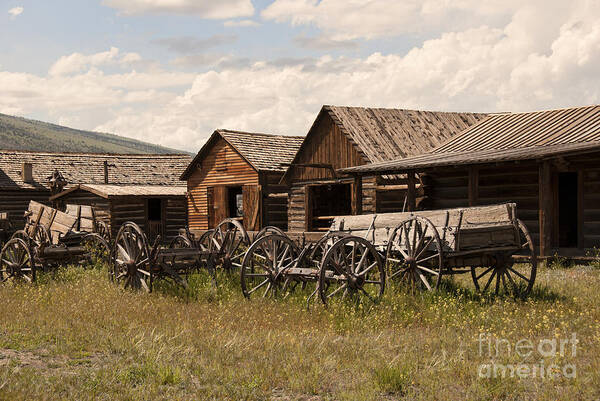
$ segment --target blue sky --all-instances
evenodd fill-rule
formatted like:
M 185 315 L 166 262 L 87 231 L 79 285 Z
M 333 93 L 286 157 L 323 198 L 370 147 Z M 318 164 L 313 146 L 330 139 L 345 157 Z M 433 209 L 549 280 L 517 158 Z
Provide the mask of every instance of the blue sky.
M 197 150 L 216 127 L 298 135 L 304 135 L 322 104 L 331 104 L 447 110 L 494 111 L 543 109 L 597 103 L 600 96 L 600 8 L 598 0 L 558 1 L 520 1 L 370 0 L 222 0 L 218 2 L 197 0 L 100 0 L 0 1 L 0 100 L 0 111 L 86 129 L 106 131 L 191 151 Z

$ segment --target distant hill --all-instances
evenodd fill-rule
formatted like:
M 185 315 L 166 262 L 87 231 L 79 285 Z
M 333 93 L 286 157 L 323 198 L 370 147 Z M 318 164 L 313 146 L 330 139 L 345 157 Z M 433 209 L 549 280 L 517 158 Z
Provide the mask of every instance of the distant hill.
M 0 149 L 59 152 L 121 153 L 130 154 L 155 154 L 186 153 L 180 151 L 128 138 L 112 134 L 80 130 L 44 122 L 7 115 L 0 113 Z

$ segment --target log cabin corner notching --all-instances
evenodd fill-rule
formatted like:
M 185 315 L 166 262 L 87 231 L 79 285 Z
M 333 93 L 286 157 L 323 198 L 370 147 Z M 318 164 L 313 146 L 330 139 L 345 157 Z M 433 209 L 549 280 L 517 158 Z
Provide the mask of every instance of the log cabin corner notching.
M 427 208 L 437 209 L 507 202 L 516 202 L 518 216 L 527 226 L 538 248 L 539 255 L 547 257 L 557 254 L 564 256 L 584 256 L 600 244 L 600 104 L 566 109 L 519 113 L 508 113 L 492 115 L 425 155 L 339 170 L 338 174 L 350 174 L 356 177 L 377 176 L 389 174 L 409 173 L 428 177 L 424 192 L 428 199 Z
M 239 218 L 247 230 L 257 230 L 268 225 L 276 226 L 282 229 L 287 229 L 287 204 L 288 188 L 280 183 L 286 164 L 290 164 L 304 137 L 263 134 L 219 129 L 214 132 L 181 176 L 181 180 L 187 181 L 188 197 L 188 222 L 190 230 L 199 231 L 212 228 L 225 218 Z
M 371 177 L 360 180 L 336 176 L 335 170 L 342 168 L 421 154 L 429 151 L 465 129 L 486 117 L 487 114 L 419 111 L 413 110 L 331 106 L 324 105 L 319 113 L 284 177 L 284 182 L 290 185 L 288 224 L 290 231 L 325 231 L 335 215 L 401 211 L 405 207 L 404 200 L 408 182 L 406 177 Z M 356 203 L 359 194 L 362 200 Z

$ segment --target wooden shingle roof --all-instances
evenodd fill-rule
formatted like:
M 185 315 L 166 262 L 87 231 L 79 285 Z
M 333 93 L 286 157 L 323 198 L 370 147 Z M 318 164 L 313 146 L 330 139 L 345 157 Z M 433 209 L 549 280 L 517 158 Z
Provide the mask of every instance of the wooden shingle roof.
M 122 196 L 151 197 L 164 197 L 185 196 L 187 190 L 187 186 L 163 185 L 122 185 L 100 184 L 79 184 L 69 189 L 50 197 L 50 200 L 60 198 L 74 191 L 81 190 L 89 192 L 105 198 L 110 198 Z
M 198 153 L 194 159 L 183 173 L 180 179 L 185 180 L 206 155 L 212 144 L 217 138 L 221 137 L 230 145 L 250 164 L 258 171 L 266 171 L 283 172 L 287 169 L 284 165 L 291 162 L 305 137 L 297 136 L 273 135 L 269 134 L 245 132 L 223 129 L 217 129 L 212 135 Z
M 107 162 L 109 184 L 126 185 L 180 185 L 179 176 L 191 160 L 191 156 L 186 154 L 174 155 L 166 155 L 162 154 L 150 155 L 75 153 L 58 153 L 15 151 L 0 151 L 0 188 L 7 189 L 23 189 L 46 190 L 49 186 L 48 179 L 55 170 L 59 171 L 66 180 L 68 185 L 77 184 L 104 184 L 104 162 Z M 23 163 L 31 163 L 33 179 L 31 183 L 24 183 L 22 175 Z
M 324 105 L 321 112 L 327 112 L 344 133 L 352 140 L 371 163 L 422 154 L 428 152 L 469 127 L 486 118 L 488 114 L 478 113 L 456 112 L 443 112 L 397 109 L 334 106 Z

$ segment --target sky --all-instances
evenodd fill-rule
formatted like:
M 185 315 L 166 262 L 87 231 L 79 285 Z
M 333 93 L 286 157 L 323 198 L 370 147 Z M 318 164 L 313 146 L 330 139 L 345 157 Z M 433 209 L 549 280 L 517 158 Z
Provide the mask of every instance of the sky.
M 323 104 L 447 111 L 501 112 L 551 109 L 600 103 L 600 0 L 501 0 L 218 0 L 0 0 L 0 112 L 57 123 L 75 128 L 108 132 L 192 152 L 197 151 L 216 128 L 223 128 L 289 135 L 305 135 Z

